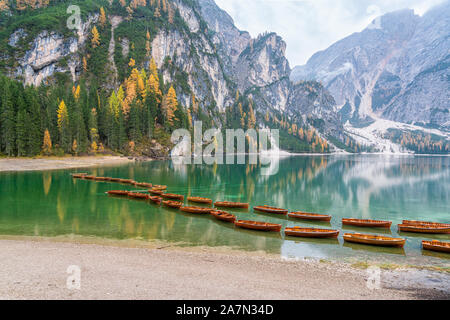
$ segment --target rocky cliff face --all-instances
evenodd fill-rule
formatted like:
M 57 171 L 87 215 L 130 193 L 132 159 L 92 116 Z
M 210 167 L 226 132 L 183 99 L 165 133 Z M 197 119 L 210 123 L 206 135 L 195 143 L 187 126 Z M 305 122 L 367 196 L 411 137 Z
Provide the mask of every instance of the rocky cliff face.
M 316 89 L 307 88 L 302 84 L 295 85 L 289 78 L 291 69 L 285 55 L 286 44 L 281 37 L 274 33 L 267 33 L 252 39 L 247 32 L 238 30 L 234 25 L 232 18 L 215 4 L 213 0 L 199 0 L 202 15 L 212 31 L 212 40 L 224 65 L 224 71 L 231 80 L 237 85 L 237 89 L 242 93 L 250 95 L 255 103 L 257 109 L 262 115 L 267 111 L 274 110 L 288 115 L 294 119 L 301 119 L 305 124 L 307 119 L 326 119 L 326 125 L 322 126 L 321 131 L 327 134 L 342 132 L 342 127 L 339 120 L 340 116 L 336 113 L 334 100 L 324 88 L 323 92 L 328 99 L 316 99 L 311 97 L 318 93 L 311 93 Z M 317 84 L 313 82 L 313 86 Z
M 412 124 L 431 125 L 446 130 L 450 130 L 450 105 L 449 101 L 450 83 L 449 77 L 450 19 L 450 1 L 431 10 L 422 17 L 416 16 L 412 10 L 403 10 L 387 14 L 377 19 L 363 31 L 352 35 L 334 44 L 327 49 L 312 56 L 306 65 L 294 68 L 290 78 L 294 81 L 315 79 L 322 82 L 335 98 L 344 122 L 348 122 L 355 127 L 367 126 L 379 119 L 384 119 Z
M 72 37 L 65 38 L 61 33 L 49 30 L 44 30 L 38 34 L 31 44 L 31 49 L 25 52 L 24 56 L 19 58 L 19 65 L 16 70 L 16 76 L 23 77 L 25 84 L 38 86 L 47 78 L 57 72 L 70 72 L 74 81 L 77 79 L 77 74 L 81 69 L 81 60 L 77 52 L 85 45 L 85 41 L 88 36 L 92 24 L 98 20 L 98 14 L 89 17 L 82 25 L 79 31 Z M 22 29 L 18 29 L 10 36 L 9 43 L 10 47 L 17 47 L 20 39 L 26 37 L 26 32 Z M 64 65 L 59 62 L 66 58 L 66 64 Z
M 227 107 L 233 104 L 237 89 L 243 95 L 253 98 L 255 110 L 259 119 L 268 111 L 275 111 L 301 121 L 313 124 L 313 119 L 322 119 L 326 124 L 319 129 L 328 134 L 342 129 L 336 109 L 334 100 L 322 86 L 319 90 L 316 83 L 304 84 L 294 84 L 290 80 L 291 69 L 285 56 L 286 44 L 276 33 L 267 33 L 252 39 L 249 33 L 236 28 L 231 17 L 217 6 L 213 0 L 198 0 L 194 1 L 174 0 L 170 2 L 184 22 L 184 25 L 158 26 L 158 33 L 151 35 L 151 54 L 163 76 L 164 81 L 176 83 L 178 100 L 185 106 L 190 106 L 193 93 L 202 107 L 218 120 Z M 13 51 L 18 62 L 17 68 L 8 70 L 9 75 L 23 79 L 26 84 L 38 85 L 47 80 L 57 73 L 68 73 L 75 82 L 79 77 L 83 67 L 82 59 L 86 54 L 86 39 L 89 39 L 92 27 L 99 19 L 98 13 L 91 12 L 79 31 L 71 33 L 48 29 L 43 30 L 30 42 L 29 49 L 19 56 L 19 50 Z M 106 68 L 111 74 L 103 85 L 108 89 L 116 87 L 120 82 L 117 77 L 119 67 L 115 61 L 116 51 L 120 49 L 122 57 L 127 57 L 134 40 L 133 33 L 120 38 L 114 32 L 123 23 L 128 23 L 125 16 L 119 16 L 115 13 L 108 17 L 111 23 L 110 30 L 111 38 L 108 47 Z M 11 33 L 9 40 L 10 47 L 14 49 L 26 34 L 26 30 L 18 29 Z

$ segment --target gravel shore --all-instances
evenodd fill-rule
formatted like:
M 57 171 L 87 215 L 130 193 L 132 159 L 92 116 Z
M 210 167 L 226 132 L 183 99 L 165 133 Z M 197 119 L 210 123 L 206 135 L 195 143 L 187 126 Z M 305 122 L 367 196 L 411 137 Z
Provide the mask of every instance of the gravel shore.
M 0 240 L 0 299 L 226 299 L 267 299 L 271 300 L 284 299 L 426 299 L 449 298 L 450 291 L 423 287 L 418 283 L 405 282 L 400 286 L 401 272 L 391 273 L 385 277 L 381 275 L 381 289 L 371 290 L 367 287 L 367 271 L 329 262 L 309 261 L 289 261 L 272 256 L 230 251 L 222 251 L 211 248 L 184 248 L 168 245 L 155 245 L 146 248 L 117 246 L 68 242 L 21 240 L 5 240 Z M 80 266 L 80 290 L 67 288 L 68 266 Z M 448 281 L 448 274 L 434 275 L 439 281 Z
M 47 170 L 62 169 L 81 168 L 105 165 L 124 164 L 131 162 L 128 158 L 116 156 L 97 157 L 94 156 L 90 157 L 75 157 L 53 158 L 38 158 L 34 159 L 22 158 L 10 158 L 0 159 L 0 172 L 9 171 L 24 171 Z

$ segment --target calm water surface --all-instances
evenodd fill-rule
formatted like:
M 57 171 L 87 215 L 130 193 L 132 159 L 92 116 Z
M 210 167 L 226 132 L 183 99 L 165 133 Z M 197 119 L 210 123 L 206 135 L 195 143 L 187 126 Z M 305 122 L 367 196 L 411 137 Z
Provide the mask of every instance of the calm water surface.
M 125 185 L 71 179 L 70 172 L 88 172 L 95 175 L 128 178 L 138 181 L 169 185 L 168 191 L 186 195 L 210 197 L 215 200 L 225 200 L 249 202 L 251 206 L 265 204 L 286 208 L 292 211 L 300 210 L 331 214 L 333 218 L 331 223 L 311 223 L 291 220 L 283 217 L 254 213 L 251 209 L 247 211 L 233 211 L 239 218 L 277 223 L 288 226 L 330 227 L 349 232 L 375 233 L 398 236 L 396 224 L 405 219 L 450 222 L 450 157 L 346 156 L 294 156 L 280 159 L 278 173 L 271 176 L 263 176 L 259 165 L 177 165 L 169 161 L 157 161 L 146 163 L 88 169 L 29 172 L 0 173 L 0 235 L 48 236 L 69 235 L 93 236 L 112 239 L 164 240 L 192 245 L 225 246 L 247 250 L 259 250 L 295 258 L 309 257 L 331 259 L 363 259 L 421 264 L 450 265 L 450 255 L 421 251 L 421 239 L 433 239 L 450 240 L 450 235 L 431 235 L 399 234 L 408 240 L 404 249 L 381 248 L 355 244 L 344 244 L 341 235 L 338 240 L 310 240 L 237 229 L 231 224 L 222 223 L 210 217 L 201 217 L 184 214 L 178 211 L 152 205 L 146 202 L 108 197 L 104 192 L 114 189 L 134 189 Z M 392 230 L 342 227 L 340 220 L 345 217 L 393 220 Z

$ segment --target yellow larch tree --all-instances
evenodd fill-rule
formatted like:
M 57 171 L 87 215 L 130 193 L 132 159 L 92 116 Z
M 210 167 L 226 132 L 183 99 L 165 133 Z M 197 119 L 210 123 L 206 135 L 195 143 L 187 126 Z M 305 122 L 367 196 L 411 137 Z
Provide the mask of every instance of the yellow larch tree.
M 9 9 L 8 2 L 8 0 L 0 0 L 0 11 L 4 11 Z
M 62 100 L 59 105 L 57 112 L 57 120 L 58 128 L 61 130 L 63 126 L 68 120 L 68 113 L 66 105 L 64 101 L 65 100 Z
M 175 116 L 175 112 L 177 108 L 178 103 L 175 89 L 171 86 L 168 91 L 167 95 L 164 97 L 163 110 L 164 110 L 167 122 L 168 122 L 172 127 Z
M 91 43 L 94 49 L 100 45 L 100 36 L 97 28 L 94 26 L 91 31 L 92 35 Z
M 75 138 L 73 141 L 72 147 L 72 151 L 76 156 L 78 153 L 78 146 L 77 141 Z
M 49 155 L 51 154 L 52 150 L 52 143 L 49 131 L 46 129 L 44 133 L 44 136 L 42 150 L 44 154 Z
M 86 57 L 83 57 L 82 64 L 83 62 L 83 68 L 84 72 L 87 72 L 88 70 L 88 66 Z
M 101 7 L 100 10 L 99 22 L 102 28 L 105 27 L 107 19 L 106 20 L 106 15 L 105 11 L 103 7 Z
M 157 82 L 159 82 L 159 79 L 157 66 L 155 61 L 153 57 L 152 57 L 150 61 L 150 67 L 149 65 L 150 72 L 154 77 Z
M 197 114 L 198 112 L 198 101 L 197 103 L 196 98 L 194 94 L 192 94 L 191 103 L 191 107 L 194 114 Z

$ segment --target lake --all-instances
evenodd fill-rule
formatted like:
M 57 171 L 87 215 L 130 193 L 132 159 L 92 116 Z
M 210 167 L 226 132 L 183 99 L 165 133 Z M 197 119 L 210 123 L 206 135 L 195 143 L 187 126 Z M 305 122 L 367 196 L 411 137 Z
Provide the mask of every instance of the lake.
M 374 247 L 363 245 L 343 243 L 342 232 L 359 232 L 399 236 L 396 225 L 404 219 L 450 222 L 450 157 L 358 155 L 304 156 L 286 157 L 279 160 L 279 173 L 269 176 L 261 175 L 262 165 L 179 165 L 169 161 L 156 161 L 109 167 L 69 170 L 0 173 L 0 235 L 51 236 L 74 235 L 115 239 L 163 240 L 189 246 L 224 246 L 243 250 L 267 252 L 289 258 L 313 258 L 346 260 L 361 259 L 422 265 L 448 265 L 450 255 L 421 251 L 421 239 L 450 240 L 450 235 L 428 235 L 400 233 L 407 241 L 404 249 Z M 251 210 L 231 210 L 241 219 L 280 223 L 284 226 L 330 227 L 342 230 L 338 240 L 292 238 L 281 235 L 236 229 L 233 225 L 217 221 L 211 217 L 199 217 L 140 201 L 109 197 L 104 193 L 109 190 L 140 190 L 126 185 L 72 179 L 69 173 L 86 172 L 94 175 L 126 178 L 168 186 L 168 192 L 224 200 L 249 202 L 251 207 L 264 204 L 285 208 L 291 211 L 307 211 L 333 215 L 332 223 L 318 223 L 293 220 L 284 217 L 255 213 Z M 388 220 L 393 222 L 392 230 L 343 227 L 341 221 L 343 217 Z

